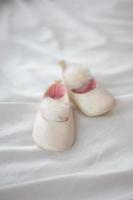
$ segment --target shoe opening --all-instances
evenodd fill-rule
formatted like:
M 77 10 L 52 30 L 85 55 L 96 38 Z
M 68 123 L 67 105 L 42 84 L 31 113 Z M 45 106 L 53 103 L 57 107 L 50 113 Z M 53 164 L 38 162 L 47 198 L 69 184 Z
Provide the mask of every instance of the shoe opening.
M 72 89 L 73 92 L 76 93 L 81 93 L 79 94 L 87 93 L 96 88 L 97 84 L 96 80 L 94 79 L 92 79 L 88 81 L 80 88 L 76 89 Z
M 56 83 L 49 87 L 45 95 L 46 96 L 54 99 L 58 99 L 62 98 L 65 94 L 66 90 L 65 86 L 61 83 L 59 82 L 60 83 Z

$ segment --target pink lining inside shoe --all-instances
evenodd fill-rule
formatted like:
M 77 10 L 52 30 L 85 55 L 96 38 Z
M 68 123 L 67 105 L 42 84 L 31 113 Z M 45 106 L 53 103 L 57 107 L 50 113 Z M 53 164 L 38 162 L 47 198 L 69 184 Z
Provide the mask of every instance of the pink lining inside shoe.
M 95 87 L 96 89 L 97 84 L 95 79 L 92 79 L 90 80 L 86 83 L 80 88 L 76 89 L 72 89 L 73 92 L 83 94 L 81 93 L 86 93 L 94 89 Z
M 66 90 L 65 86 L 61 83 L 56 83 L 54 84 L 48 88 L 48 89 L 45 95 L 49 97 L 54 99 L 58 99 L 62 98 L 65 94 Z

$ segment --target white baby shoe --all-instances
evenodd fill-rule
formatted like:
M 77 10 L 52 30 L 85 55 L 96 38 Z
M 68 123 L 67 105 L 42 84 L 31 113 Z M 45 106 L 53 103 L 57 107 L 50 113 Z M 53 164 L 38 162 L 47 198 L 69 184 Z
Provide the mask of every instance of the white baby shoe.
M 115 101 L 113 96 L 102 85 L 94 79 L 87 68 L 79 66 L 67 66 L 65 62 L 64 61 L 60 61 L 59 63 L 63 70 L 63 79 L 69 90 L 70 97 L 77 106 L 79 109 L 81 111 L 88 116 L 96 116 L 101 115 L 109 111 L 113 108 L 114 104 Z
M 46 150 L 55 151 L 62 151 L 71 147 L 74 142 L 75 138 L 75 130 L 72 109 L 69 100 L 67 90 L 65 86 L 61 81 L 57 81 L 57 82 L 50 86 L 46 92 L 45 93 L 42 101 L 38 110 L 33 129 L 33 138 L 36 144 L 40 147 Z

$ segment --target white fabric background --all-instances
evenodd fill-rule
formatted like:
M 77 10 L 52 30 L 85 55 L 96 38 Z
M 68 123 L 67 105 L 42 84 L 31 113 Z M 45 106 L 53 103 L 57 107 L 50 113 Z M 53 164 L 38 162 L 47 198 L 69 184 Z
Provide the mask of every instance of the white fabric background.
M 0 2 L 0 200 L 91 200 L 129 200 L 133 199 L 133 0 L 26 0 L 8 0 Z M 73 147 L 69 150 L 63 153 L 52 153 L 40 150 L 35 145 L 32 140 L 32 127 L 38 104 L 41 98 L 43 90 L 55 79 L 60 78 L 60 70 L 57 64 L 57 60 L 63 58 L 70 62 L 88 64 L 92 72 L 115 96 L 117 100 L 117 104 L 112 113 L 100 117 L 88 118 L 76 111 L 75 116 L 77 131 L 77 140 Z

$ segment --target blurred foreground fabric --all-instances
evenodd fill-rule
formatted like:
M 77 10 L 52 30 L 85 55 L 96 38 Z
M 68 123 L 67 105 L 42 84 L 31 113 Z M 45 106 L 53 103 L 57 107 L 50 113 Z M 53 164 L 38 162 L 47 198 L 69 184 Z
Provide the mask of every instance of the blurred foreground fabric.
M 0 2 L 0 200 L 129 200 L 133 199 L 133 0 L 127 0 L 26 0 L 4 0 Z M 43 151 L 36 147 L 32 139 L 32 128 L 38 105 L 44 91 L 52 81 L 60 78 L 61 73 L 57 61 L 62 58 L 71 63 L 84 64 L 88 66 L 93 74 L 100 81 L 109 89 L 116 98 L 117 102 L 115 109 L 109 114 L 98 117 L 87 118 L 77 111 L 75 111 L 75 120 L 77 132 L 77 139 L 73 147 L 69 150 L 62 153 L 52 153 Z

